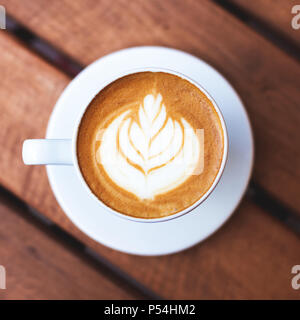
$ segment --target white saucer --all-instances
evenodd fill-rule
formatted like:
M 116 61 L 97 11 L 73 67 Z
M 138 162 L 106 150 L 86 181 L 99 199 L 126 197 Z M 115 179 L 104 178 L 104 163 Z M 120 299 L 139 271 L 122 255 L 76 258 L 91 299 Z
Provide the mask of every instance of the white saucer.
M 229 141 L 229 150 L 228 159 L 224 173 L 219 183 L 207 200 L 191 212 L 176 219 L 158 223 L 141 223 L 120 218 L 103 209 L 94 199 L 87 194 L 84 187 L 80 184 L 73 166 L 48 166 L 47 171 L 52 189 L 61 207 L 76 226 L 94 240 L 111 248 L 128 253 L 143 255 L 160 255 L 174 253 L 188 248 L 200 242 L 216 231 L 231 215 L 239 203 L 246 189 L 252 169 L 253 159 L 253 141 L 250 123 L 241 100 L 235 91 L 223 76 L 210 66 L 201 60 L 189 54 L 177 50 L 161 47 L 135 47 L 115 52 L 97 60 L 81 72 L 66 88 L 57 102 L 50 119 L 47 131 L 47 138 L 72 138 L 73 126 L 77 118 L 81 106 L 87 104 L 99 90 L 102 84 L 113 74 L 135 68 L 146 67 L 157 67 L 170 69 L 184 74 L 196 81 L 208 91 L 220 107 L 227 126 Z

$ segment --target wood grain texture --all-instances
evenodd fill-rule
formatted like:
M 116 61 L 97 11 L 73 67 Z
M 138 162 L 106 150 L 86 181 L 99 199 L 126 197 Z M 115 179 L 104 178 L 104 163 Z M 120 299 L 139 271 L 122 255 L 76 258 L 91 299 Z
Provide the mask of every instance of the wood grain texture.
M 154 0 L 150 1 L 138 0 L 129 1 L 123 0 L 114 1 L 104 0 L 96 2 L 91 0 L 79 1 L 66 0 L 49 2 L 45 0 L 29 1 L 8 0 L 3 2 L 9 13 L 39 35 L 81 63 L 87 64 L 107 53 L 129 46 L 144 45 L 160 45 L 178 48 L 191 53 L 207 61 L 223 73 L 231 82 L 240 94 L 245 103 L 253 125 L 256 143 L 256 160 L 254 172 L 254 178 L 256 182 L 287 205 L 300 212 L 300 198 L 297 193 L 300 188 L 300 140 L 296 138 L 299 132 L 300 117 L 299 102 L 300 65 L 214 3 L 206 0 Z
M 9 299 L 136 299 L 137 297 L 130 294 L 112 282 L 91 265 L 83 260 L 81 256 L 77 255 L 69 248 L 64 246 L 44 230 L 35 224 L 30 218 L 26 217 L 26 212 L 21 208 L 8 202 L 0 195 L 0 265 L 4 266 L 6 270 L 6 290 L 0 290 L 0 300 Z
M 273 0 L 257 0 L 253 1 L 241 0 L 228 0 L 235 4 L 239 7 L 245 10 L 256 18 L 269 26 L 273 30 L 279 34 L 283 35 L 289 40 L 296 44 L 300 49 L 300 34 L 299 30 L 293 29 L 291 25 L 291 21 L 294 16 L 291 12 L 293 6 L 299 4 L 299 1 Z
M 165 297 L 175 299 L 300 299 L 300 293 L 291 288 L 291 266 L 297 264 L 300 259 L 300 238 L 287 230 L 279 223 L 249 202 L 244 201 L 239 209 L 228 223 L 212 237 L 192 248 L 179 254 L 161 257 L 144 257 L 130 256 L 113 252 L 109 253 L 108 250 L 102 252 L 112 260 L 122 265 L 126 271 L 151 286 L 151 288 Z M 133 265 L 138 266 L 133 269 Z
M 299 238 L 252 204 L 245 201 L 230 221 L 210 239 L 187 251 L 170 256 L 149 258 L 127 255 L 106 248 L 87 237 L 74 226 L 58 206 L 49 188 L 44 167 L 25 167 L 21 160 L 21 144 L 23 139 L 30 137 L 40 137 L 44 135 L 45 125 L 58 94 L 68 82 L 67 78 L 58 71 L 25 49 L 8 36 L 2 33 L 0 37 L 0 46 L 1 50 L 0 69 L 4 72 L 6 80 L 0 88 L 1 115 L 0 122 L 0 143 L 1 147 L 0 170 L 0 183 L 80 240 L 143 284 L 165 298 L 192 298 L 196 299 L 213 298 L 217 299 L 240 298 L 288 298 L 299 299 L 299 293 L 291 288 L 290 282 L 292 276 L 290 272 L 292 266 L 299 263 L 300 257 L 299 247 L 300 243 Z

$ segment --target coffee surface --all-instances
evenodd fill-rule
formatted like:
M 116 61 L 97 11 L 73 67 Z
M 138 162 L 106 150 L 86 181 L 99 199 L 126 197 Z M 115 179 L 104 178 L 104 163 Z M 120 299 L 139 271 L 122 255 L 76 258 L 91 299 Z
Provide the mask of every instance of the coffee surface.
M 177 76 L 161 72 L 142 72 L 126 76 L 117 80 L 101 90 L 88 107 L 80 123 L 77 142 L 77 151 L 79 167 L 86 182 L 94 194 L 109 207 L 119 212 L 130 216 L 142 218 L 157 218 L 171 215 L 187 208 L 201 198 L 214 182 L 222 161 L 224 145 L 223 131 L 219 117 L 211 102 L 202 91 L 188 81 Z

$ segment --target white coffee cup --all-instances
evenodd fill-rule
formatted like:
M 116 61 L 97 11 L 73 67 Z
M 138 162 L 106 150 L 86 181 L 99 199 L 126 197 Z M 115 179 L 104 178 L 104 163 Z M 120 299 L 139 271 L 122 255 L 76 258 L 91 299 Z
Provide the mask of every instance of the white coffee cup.
M 100 206 L 122 218 L 125 218 L 137 222 L 147 222 L 145 223 L 162 222 L 179 217 L 193 210 L 205 200 L 212 192 L 220 180 L 226 164 L 228 152 L 228 137 L 225 122 L 222 113 L 214 100 L 204 88 L 192 79 L 180 73 L 168 69 L 158 68 L 140 68 L 138 69 L 132 69 L 112 77 L 111 79 L 103 84 L 99 90 L 99 92 L 108 85 L 114 81 L 127 75 L 136 73 L 149 71 L 156 72 L 163 72 L 175 75 L 188 81 L 194 85 L 206 95 L 213 105 L 219 117 L 223 131 L 224 143 L 223 155 L 221 165 L 217 175 L 211 186 L 203 196 L 196 202 L 187 208 L 179 212 L 165 217 L 149 219 L 139 218 L 132 217 L 114 210 L 106 205 L 93 194 L 83 177 L 80 170 L 77 157 L 77 139 L 79 126 L 82 118 L 90 102 L 89 100 L 86 105 L 83 106 L 75 126 L 74 126 L 72 139 L 29 139 L 24 141 L 22 153 L 23 161 L 26 165 L 73 165 L 80 183 L 85 187 L 86 192 L 92 197 L 97 200 Z

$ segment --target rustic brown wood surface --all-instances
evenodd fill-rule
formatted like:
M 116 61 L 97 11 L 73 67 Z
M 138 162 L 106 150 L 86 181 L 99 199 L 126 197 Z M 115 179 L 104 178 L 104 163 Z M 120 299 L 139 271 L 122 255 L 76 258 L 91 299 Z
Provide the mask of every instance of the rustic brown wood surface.
M 48 233 L 45 232 L 45 228 L 40 228 L 34 222 L 32 218 L 27 217 L 23 209 L 0 196 L 0 264 L 6 267 L 6 290 L 0 290 L 0 300 L 7 299 L 127 299 L 140 298 L 129 293 L 118 285 L 112 282 L 91 265 L 87 264 L 83 259 Z
M 230 14 L 211 1 L 203 0 L 168 0 L 164 1 L 156 0 L 151 1 L 137 0 L 133 1 L 119 0 L 112 5 L 110 0 L 98 1 L 74 1 L 70 0 L 58 1 L 24 1 L 11 0 L 3 2 L 8 12 L 38 35 L 82 64 L 85 65 L 102 56 L 115 50 L 130 46 L 141 45 L 160 45 L 169 46 L 185 50 L 209 62 L 228 78 L 240 94 L 245 103 L 253 125 L 256 145 L 256 164 L 254 170 L 254 180 L 274 196 L 290 207 L 300 211 L 300 198 L 297 193 L 300 188 L 300 140 L 294 138 L 298 135 L 300 118 L 299 107 L 299 90 L 300 68 L 299 64 Z M 49 115 L 44 114 L 44 126 Z
M 80 232 L 68 219 L 55 201 L 48 184 L 44 167 L 27 167 L 22 164 L 21 155 L 21 145 L 23 140 L 29 137 L 34 138 L 44 136 L 46 125 L 55 101 L 69 80 L 66 76 L 26 49 L 5 33 L 0 33 L 0 50 L 1 54 L 0 65 L 1 74 L 5 80 L 0 88 L 1 113 L 0 124 L 1 129 L 0 138 L 1 149 L 0 158 L 0 183 L 63 228 L 75 236 L 108 260 L 160 295 L 167 298 L 258 298 L 299 298 L 299 293 L 291 288 L 291 267 L 299 262 L 299 238 L 252 203 L 244 201 L 232 219 L 210 239 L 187 251 L 171 256 L 149 258 L 126 255 L 106 248 L 96 243 Z
M 292 28 L 291 24 L 292 18 L 296 15 L 291 13 L 292 7 L 300 3 L 299 1 L 275 0 L 257 0 L 253 1 L 245 0 L 228 0 L 235 4 L 264 23 L 265 23 L 273 30 L 279 34 L 283 35 L 289 40 L 294 43 L 300 48 L 300 38 L 299 31 Z

